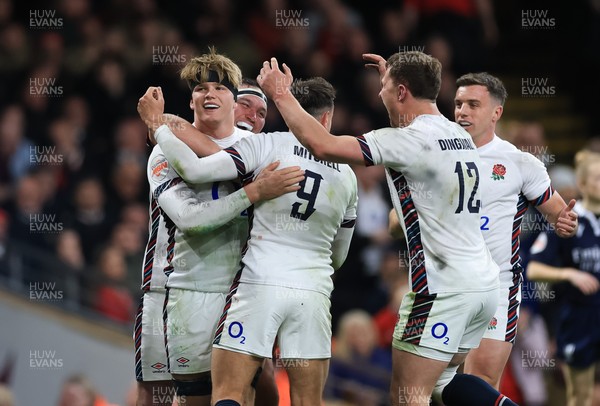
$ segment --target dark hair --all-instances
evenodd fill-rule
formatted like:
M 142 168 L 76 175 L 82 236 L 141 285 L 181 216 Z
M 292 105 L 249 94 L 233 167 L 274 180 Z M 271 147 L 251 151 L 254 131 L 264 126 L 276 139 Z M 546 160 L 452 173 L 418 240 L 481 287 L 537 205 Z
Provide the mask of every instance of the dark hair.
M 485 87 L 493 98 L 495 99 L 503 106 L 508 95 L 504 85 L 500 79 L 486 72 L 481 72 L 479 73 L 468 73 L 457 79 L 456 83 L 457 87 L 476 85 L 480 85 Z
M 429 100 L 434 102 L 437 98 L 441 85 L 441 63 L 435 58 L 422 52 L 414 51 L 408 52 L 400 52 L 393 55 L 386 61 L 386 67 L 389 68 L 390 76 L 395 83 L 405 85 L 410 91 L 414 98 Z
M 243 77 L 242 80 L 242 85 L 252 86 L 253 87 L 260 88 L 260 87 L 257 81 L 254 79 L 247 77 Z
M 293 83 L 291 87 L 292 92 L 302 107 L 310 114 L 315 117 L 320 116 L 324 112 L 333 109 L 336 92 L 332 85 L 328 81 L 321 77 L 314 77 L 306 80 L 298 80 Z

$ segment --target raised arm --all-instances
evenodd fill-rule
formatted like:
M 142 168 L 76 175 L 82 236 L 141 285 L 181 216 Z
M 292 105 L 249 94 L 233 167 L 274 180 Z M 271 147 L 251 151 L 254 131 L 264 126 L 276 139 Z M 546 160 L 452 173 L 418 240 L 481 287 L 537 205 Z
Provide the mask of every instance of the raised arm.
M 168 126 L 162 125 L 155 131 L 155 137 L 163 152 L 169 162 L 185 182 L 192 183 L 204 183 L 216 181 L 232 180 L 238 178 L 238 172 L 235 163 L 228 153 L 219 149 L 219 152 L 200 159 L 184 142 L 176 137 Z
M 365 163 L 360 145 L 357 139 L 352 136 L 335 136 L 331 134 L 313 117 L 304 110 L 293 95 L 290 89 L 293 79 L 291 71 L 284 63 L 283 66 L 285 73 L 280 70 L 276 59 L 272 57 L 270 62 L 265 61 L 257 79 L 262 89 L 275 103 L 290 130 L 303 145 L 315 156 L 320 159 L 332 162 L 348 163 L 361 165 L 365 165 Z
M 152 143 L 156 144 L 154 133 L 160 126 L 164 125 L 168 126 L 173 133 L 175 135 L 191 148 L 195 154 L 202 157 L 210 155 L 220 151 L 219 146 L 212 141 L 208 136 L 197 129 L 191 124 L 183 118 L 170 114 L 164 114 L 164 98 L 160 87 L 149 87 L 145 94 L 139 100 L 137 109 L 141 119 L 145 122 L 149 129 L 149 138 Z

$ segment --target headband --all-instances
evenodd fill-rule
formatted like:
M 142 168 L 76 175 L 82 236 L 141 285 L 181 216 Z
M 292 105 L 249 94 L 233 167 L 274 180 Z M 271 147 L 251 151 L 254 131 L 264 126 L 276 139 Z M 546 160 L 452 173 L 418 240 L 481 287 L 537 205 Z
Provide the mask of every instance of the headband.
M 262 91 L 262 90 L 254 88 L 243 88 L 238 91 L 238 97 L 249 96 L 249 95 L 258 97 L 263 100 L 268 105 L 268 101 L 266 96 Z
M 232 93 L 234 97 L 234 100 L 237 100 L 238 91 L 236 87 L 230 82 L 226 75 L 224 75 L 223 80 L 219 80 L 219 76 L 217 72 L 213 70 L 209 70 L 207 80 L 204 82 L 212 82 L 219 83 L 229 89 Z M 195 85 L 202 83 L 198 81 L 189 81 L 189 85 L 192 91 Z

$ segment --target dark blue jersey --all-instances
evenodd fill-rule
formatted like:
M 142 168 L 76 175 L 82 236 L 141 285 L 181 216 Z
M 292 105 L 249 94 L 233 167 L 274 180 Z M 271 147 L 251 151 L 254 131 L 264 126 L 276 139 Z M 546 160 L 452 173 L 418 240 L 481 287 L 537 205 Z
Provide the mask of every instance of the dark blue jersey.
M 579 215 L 579 225 L 576 235 L 571 238 L 560 238 L 552 231 L 548 231 L 539 235 L 531 248 L 531 254 L 530 261 L 535 261 L 556 267 L 571 267 L 590 273 L 600 280 L 600 221 L 595 214 L 585 209 L 578 203 L 573 210 Z M 565 299 L 573 303 L 596 305 L 600 305 L 600 291 L 592 295 L 585 295 L 575 286 L 568 284 L 564 294 Z

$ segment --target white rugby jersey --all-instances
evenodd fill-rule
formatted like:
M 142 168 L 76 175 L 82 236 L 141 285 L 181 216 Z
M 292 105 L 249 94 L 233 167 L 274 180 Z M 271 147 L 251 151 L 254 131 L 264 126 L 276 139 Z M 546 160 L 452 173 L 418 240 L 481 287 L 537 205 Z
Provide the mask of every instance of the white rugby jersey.
M 485 240 L 494 260 L 500 267 L 500 285 L 508 287 L 512 285 L 513 271 L 521 273 L 521 259 L 519 255 L 519 238 L 521 230 L 521 222 L 529 203 L 538 206 L 549 200 L 553 193 L 550 179 L 543 163 L 531 154 L 522 151 L 510 143 L 495 135 L 492 141 L 482 146 L 478 150 L 482 162 L 480 168 L 482 199 L 481 218 L 480 227 Z
M 470 136 L 464 129 L 440 115 L 419 115 L 409 126 L 402 128 L 386 128 L 370 132 L 358 138 L 367 165 L 384 164 L 393 204 L 405 233 L 410 257 L 410 280 L 412 291 L 425 294 L 490 290 L 498 287 L 498 267 L 493 261 L 480 231 L 481 161 Z
M 249 240 L 242 259 L 243 267 L 239 278 L 240 282 L 282 286 L 316 291 L 329 295 L 333 289 L 332 244 L 339 229 L 353 227 L 356 219 L 357 193 L 356 177 L 348 165 L 332 163 L 316 159 L 296 139 L 291 132 L 262 133 L 245 138 L 230 148 L 205 158 L 198 159 L 185 144 L 175 138 L 167 127 L 163 125 L 155 134 L 167 157 L 176 159 L 181 176 L 189 181 L 204 179 L 214 181 L 246 176 L 253 173 L 258 173 L 273 161 L 280 161 L 279 169 L 292 166 L 300 166 L 305 172 L 305 180 L 300 183 L 301 189 L 295 193 L 289 193 L 268 201 L 264 201 L 254 205 Z
M 239 265 L 241 248 L 247 239 L 248 227 L 248 219 L 246 209 L 250 204 L 244 191 L 233 182 L 215 182 L 199 184 L 185 184 L 163 154 L 161 148 L 156 145 L 149 159 L 147 173 L 150 186 L 150 234 L 145 256 L 142 274 L 143 279 L 142 290 L 151 290 L 164 289 L 166 283 L 171 288 L 177 288 L 210 292 L 227 292 Z M 226 147 L 253 133 L 236 128 L 232 135 L 223 139 L 212 139 L 221 147 Z M 186 223 L 182 230 L 178 228 L 173 220 L 175 216 Z

